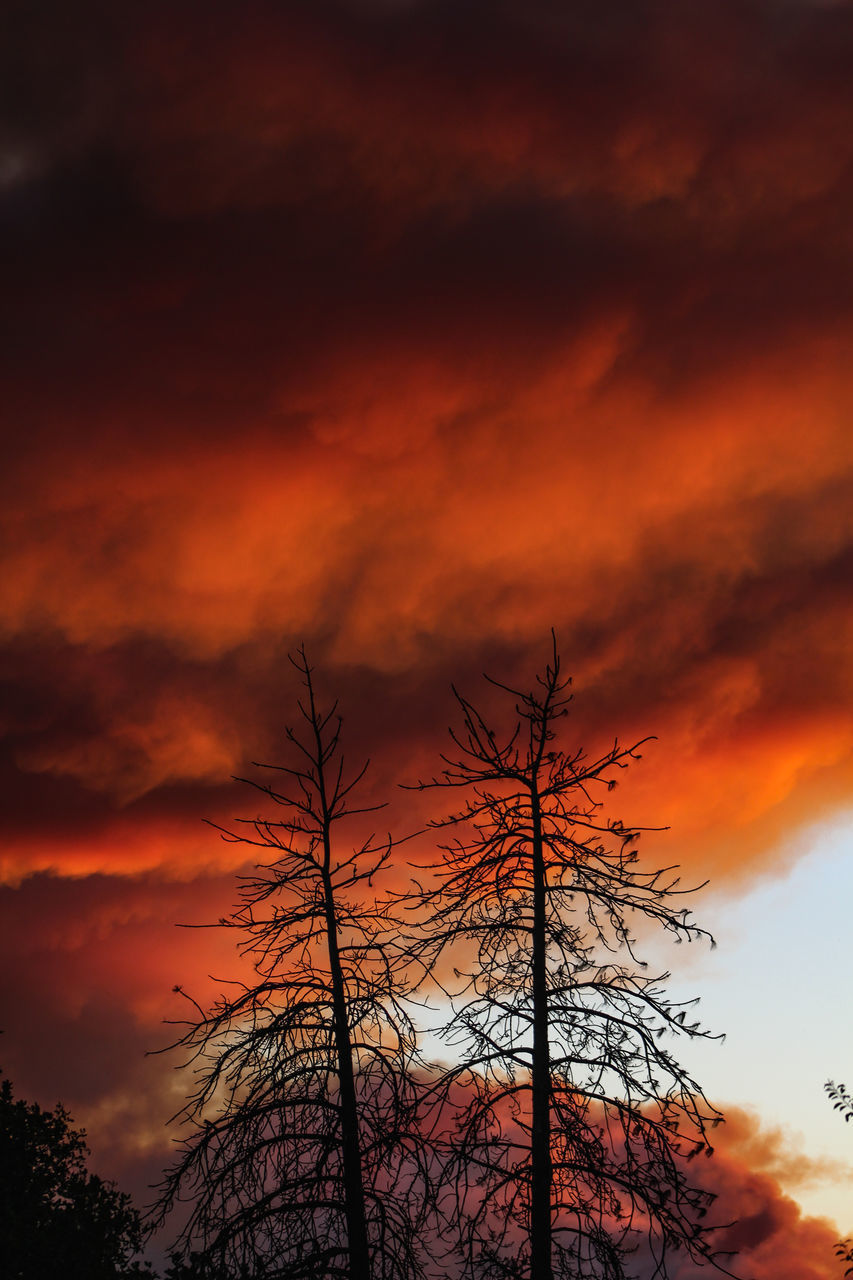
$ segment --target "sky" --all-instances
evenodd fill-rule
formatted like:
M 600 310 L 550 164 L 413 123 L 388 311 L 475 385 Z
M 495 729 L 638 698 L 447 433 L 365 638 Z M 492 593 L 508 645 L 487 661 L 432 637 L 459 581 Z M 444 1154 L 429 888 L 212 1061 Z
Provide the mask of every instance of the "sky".
M 655 735 L 612 799 L 625 821 L 668 829 L 646 840 L 650 856 L 709 886 L 696 908 L 721 943 L 714 953 L 666 958 L 727 1044 L 700 1063 L 707 1092 L 732 1114 L 708 1177 L 744 1224 L 738 1239 L 755 1280 L 819 1280 L 838 1273 L 831 1243 L 853 1224 L 849 1137 L 821 1087 L 851 1069 L 846 916 L 853 887 L 853 430 L 853 272 L 853 4 L 791 0 L 658 2 L 366 0 L 61 5 L 38 0 L 11 5 L 0 56 L 0 249 L 4 278 L 0 755 L 0 1061 L 24 1096 L 65 1103 L 88 1130 L 98 1168 L 142 1197 L 166 1158 L 178 1084 L 164 1059 L 143 1056 L 167 1040 L 176 982 L 203 996 L 234 967 L 231 938 L 174 926 L 217 919 L 232 900 L 240 853 L 204 826 L 246 810 L 233 775 L 280 756 L 297 686 L 285 655 L 304 641 L 325 690 L 341 699 L 349 758 L 371 757 L 368 798 L 389 801 L 388 822 L 407 832 L 424 816 L 397 784 L 431 771 L 453 713 L 450 682 L 474 693 L 482 672 L 525 682 L 546 660 L 553 626 L 575 687 L 570 740 L 594 748 Z

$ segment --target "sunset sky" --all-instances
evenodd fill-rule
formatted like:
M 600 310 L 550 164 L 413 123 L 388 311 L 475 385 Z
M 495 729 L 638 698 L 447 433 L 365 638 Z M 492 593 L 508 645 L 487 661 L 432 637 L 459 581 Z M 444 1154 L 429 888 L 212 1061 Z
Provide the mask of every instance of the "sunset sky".
M 476 694 L 483 670 L 508 681 L 529 679 L 546 658 L 553 626 L 576 691 L 568 741 L 595 746 L 657 735 L 612 799 L 615 816 L 669 830 L 643 839 L 653 863 L 681 862 L 689 882 L 710 880 L 695 913 L 718 936 L 718 951 L 651 949 L 727 1044 L 683 1055 L 731 1119 L 707 1168 L 754 1280 L 821 1280 L 841 1273 L 831 1245 L 853 1226 L 853 1138 L 822 1093 L 823 1080 L 852 1078 L 853 847 L 853 3 L 810 0 L 347 0 L 62 4 L 12 3 L 0 47 L 0 213 L 4 311 L 0 625 L 2 843 L 0 847 L 0 1062 L 22 1096 L 65 1105 L 89 1132 L 95 1167 L 144 1199 L 170 1151 L 165 1122 L 181 1101 L 168 1061 L 143 1055 L 167 1042 L 176 982 L 205 997 L 208 973 L 233 974 L 233 938 L 174 926 L 217 919 L 231 904 L 241 853 L 203 825 L 253 809 L 232 775 L 280 757 L 298 683 L 285 655 L 303 640 L 325 691 L 341 699 L 349 758 L 372 757 L 366 788 L 402 835 L 424 816 L 397 784 L 432 770 L 453 713 L 450 683 Z

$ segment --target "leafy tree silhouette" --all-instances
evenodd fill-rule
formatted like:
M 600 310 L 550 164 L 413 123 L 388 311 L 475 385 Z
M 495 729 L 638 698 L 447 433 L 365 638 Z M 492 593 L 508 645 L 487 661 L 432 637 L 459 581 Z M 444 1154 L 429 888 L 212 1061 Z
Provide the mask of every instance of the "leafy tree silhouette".
M 706 1036 L 684 1006 L 669 1001 L 661 985 L 670 975 L 649 976 L 636 954 L 634 932 L 639 924 L 659 925 L 679 940 L 706 937 L 677 900 L 684 892 L 672 868 L 644 872 L 634 847 L 640 832 L 603 818 L 597 791 L 614 787 L 617 773 L 639 757 L 639 746 L 614 747 L 597 758 L 560 748 L 557 732 L 572 700 L 554 640 L 553 657 L 529 693 L 489 681 L 515 703 L 514 725 L 504 736 L 454 688 L 463 723 L 439 776 L 416 786 L 463 791 L 462 807 L 433 825 L 454 833 L 428 883 L 407 904 L 422 917 L 420 941 L 413 946 L 426 972 L 456 975 L 442 984 L 454 1010 L 443 1031 L 453 1059 L 434 1095 L 443 1108 L 456 1103 L 459 1124 L 447 1156 L 446 1183 L 456 1196 L 453 1216 L 469 1276 L 592 1277 L 623 1280 L 628 1256 L 639 1249 L 646 1280 L 667 1275 L 667 1257 L 674 1248 L 724 1269 L 703 1220 L 713 1197 L 687 1180 L 685 1161 L 710 1148 L 706 1130 L 721 1118 L 662 1042 L 669 1032 Z
M 291 661 L 302 676 L 301 728 L 286 730 L 294 762 L 285 766 L 255 766 L 276 771 L 276 783 L 246 780 L 272 803 L 278 816 L 241 820 L 236 830 L 219 828 L 222 838 L 262 850 L 272 858 L 241 879 L 240 904 L 221 925 L 241 932 L 240 950 L 254 965 L 256 981 L 237 984 L 206 1013 L 198 1004 L 178 1042 L 198 1082 L 180 1115 L 190 1127 L 180 1156 L 162 1186 L 154 1221 L 161 1221 L 179 1199 L 192 1205 L 173 1266 L 176 1275 L 244 1275 L 279 1280 L 324 1276 L 361 1280 L 394 1280 L 419 1274 L 423 1220 L 429 1208 L 428 1159 L 419 1127 L 415 1037 L 402 958 L 394 943 L 399 927 L 388 904 L 377 905 L 371 883 L 391 857 L 394 841 L 367 839 L 343 855 L 336 839 L 341 822 L 382 806 L 355 807 L 351 801 L 368 765 L 348 778 L 340 748 L 341 721 L 335 707 L 319 709 L 311 669 L 302 648 Z
M 128 1196 L 86 1169 L 88 1151 L 84 1132 L 72 1128 L 68 1112 L 59 1104 L 52 1112 L 15 1098 L 9 1079 L 0 1080 L 0 1274 L 7 1280 L 113 1280 L 151 1275 L 148 1267 L 133 1260 L 142 1248 L 142 1223 Z
M 844 1084 L 829 1080 L 824 1084 L 824 1089 L 833 1104 L 833 1109 L 842 1113 L 845 1122 L 853 1121 L 853 1097 Z M 847 1238 L 837 1243 L 836 1252 L 841 1261 L 849 1264 L 844 1273 L 845 1277 L 853 1275 L 853 1238 Z
M 170 1262 L 164 1274 L 164 1280 L 251 1280 L 261 1274 L 257 1269 L 253 1272 L 243 1268 L 237 1273 L 225 1270 L 198 1252 L 192 1251 L 183 1254 L 178 1250 L 170 1255 Z

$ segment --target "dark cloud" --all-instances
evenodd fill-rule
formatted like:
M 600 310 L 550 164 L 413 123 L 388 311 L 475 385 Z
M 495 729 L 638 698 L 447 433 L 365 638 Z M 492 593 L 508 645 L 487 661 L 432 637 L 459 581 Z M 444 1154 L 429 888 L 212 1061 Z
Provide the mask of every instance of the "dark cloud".
M 340 6 L 226 6 L 217 12 L 180 5 L 89 16 L 104 38 L 76 49 L 40 24 L 41 99 L 55 85 L 57 118 L 87 118 L 70 145 L 9 186 L 5 200 L 18 217 L 6 239 L 14 320 L 5 350 L 18 415 L 53 436 L 76 432 L 217 439 L 270 414 L 270 400 L 284 399 L 275 434 L 300 421 L 307 362 L 315 377 L 334 378 L 354 341 L 358 362 L 382 362 L 383 344 L 406 342 L 453 366 L 463 357 L 481 379 L 511 366 L 529 380 L 577 329 L 614 310 L 631 318 L 619 371 L 640 372 L 667 393 L 696 384 L 849 319 L 849 295 L 836 263 L 847 233 L 842 211 L 849 195 L 850 108 L 837 54 L 851 40 L 844 8 L 697 5 L 674 16 L 653 5 L 557 14 L 553 8 L 419 6 L 373 13 Z M 52 132 L 21 100 L 21 125 L 38 140 Z M 24 19 L 13 57 L 37 42 Z M 66 412 L 58 421 L 49 389 L 62 385 Z
M 779 1131 L 762 1129 L 754 1117 L 732 1108 L 718 1138 L 713 1159 L 691 1165 L 691 1173 L 717 1197 L 712 1210 L 716 1221 L 733 1224 L 719 1233 L 715 1242 L 722 1251 L 732 1251 L 731 1271 L 760 1280 L 820 1280 L 837 1275 L 835 1248 L 837 1234 L 831 1222 L 804 1216 L 794 1200 L 782 1190 L 779 1177 L 786 1177 L 789 1184 L 798 1167 L 802 1175 L 806 1164 L 799 1153 L 789 1152 Z M 675 1280 L 698 1280 L 706 1271 L 684 1262 L 674 1270 Z

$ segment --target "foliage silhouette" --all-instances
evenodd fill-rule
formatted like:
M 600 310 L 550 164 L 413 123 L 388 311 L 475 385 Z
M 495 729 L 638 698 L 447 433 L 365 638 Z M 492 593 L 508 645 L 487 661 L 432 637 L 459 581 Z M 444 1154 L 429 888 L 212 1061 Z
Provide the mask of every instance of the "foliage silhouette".
M 844 1084 L 837 1084 L 830 1080 L 825 1083 L 824 1089 L 833 1103 L 833 1109 L 842 1112 L 845 1122 L 853 1120 L 853 1097 Z
M 85 1168 L 88 1153 L 84 1132 L 72 1129 L 70 1116 L 60 1104 L 51 1113 L 14 1097 L 9 1079 L 0 1080 L 0 1274 L 7 1280 L 105 1280 L 151 1275 L 148 1267 L 132 1260 L 142 1247 L 141 1220 L 129 1197 Z
M 706 1131 L 721 1118 L 662 1042 L 670 1031 L 690 1037 L 708 1035 L 662 988 L 668 974 L 651 977 L 636 956 L 634 932 L 638 924 L 660 926 L 679 941 L 705 936 L 677 900 L 684 892 L 672 868 L 645 872 L 634 848 L 640 832 L 603 817 L 598 792 L 614 787 L 617 773 L 639 757 L 640 744 L 613 747 L 595 759 L 559 746 L 558 730 L 571 698 L 555 643 L 551 660 L 530 693 L 489 681 L 515 704 L 514 726 L 503 736 L 454 688 L 463 723 L 439 776 L 416 786 L 463 792 L 462 807 L 432 825 L 454 833 L 441 861 L 428 869 L 432 877 L 407 904 L 423 921 L 414 949 L 426 973 L 455 974 L 441 981 L 454 1012 L 442 1032 L 455 1060 L 433 1095 L 440 1110 L 456 1104 L 459 1120 L 445 1169 L 466 1276 L 595 1277 L 624 1280 L 628 1256 L 640 1251 L 644 1280 L 667 1275 L 667 1256 L 675 1249 L 724 1268 L 703 1220 L 713 1197 L 689 1181 L 684 1164 L 710 1147 Z
M 177 1163 L 166 1175 L 154 1219 L 160 1222 L 179 1199 L 192 1204 L 174 1264 L 176 1274 L 245 1275 L 275 1280 L 323 1276 L 362 1280 L 395 1280 L 420 1274 L 423 1218 L 429 1209 L 427 1156 L 419 1129 L 415 1033 L 410 1017 L 406 974 L 393 940 L 399 928 L 388 903 L 376 905 L 371 883 L 391 857 L 395 842 L 364 839 L 350 853 L 340 854 L 336 835 L 342 822 L 382 806 L 354 807 L 351 800 L 368 767 L 347 778 L 340 748 L 341 717 L 317 705 L 311 668 L 302 649 L 292 661 L 303 679 L 300 731 L 286 730 L 293 762 L 285 766 L 255 766 L 276 771 L 274 783 L 249 781 L 274 807 L 277 816 L 241 820 L 236 829 L 219 828 L 222 838 L 264 851 L 270 859 L 241 879 L 240 904 L 220 925 L 241 932 L 240 950 L 254 965 L 255 982 L 237 983 L 207 1012 L 197 1005 L 178 1042 L 195 1072 L 196 1085 L 180 1115 L 190 1128 Z
M 853 1097 L 843 1083 L 837 1084 L 829 1079 L 823 1088 L 833 1103 L 833 1109 L 842 1113 L 846 1123 L 853 1118 Z M 853 1237 L 840 1241 L 836 1247 L 836 1253 L 841 1261 L 849 1264 L 844 1273 L 845 1277 L 853 1275 Z
M 199 1253 L 194 1251 L 183 1253 L 177 1251 L 170 1254 L 170 1262 L 164 1274 L 164 1280 L 256 1280 L 263 1272 L 257 1271 L 251 1272 L 244 1267 L 237 1273 L 224 1270 Z

